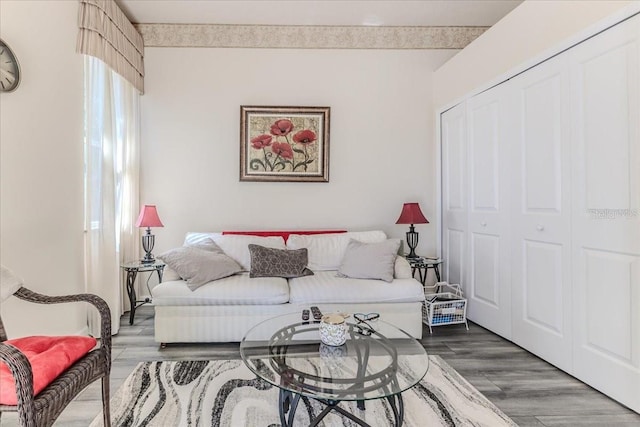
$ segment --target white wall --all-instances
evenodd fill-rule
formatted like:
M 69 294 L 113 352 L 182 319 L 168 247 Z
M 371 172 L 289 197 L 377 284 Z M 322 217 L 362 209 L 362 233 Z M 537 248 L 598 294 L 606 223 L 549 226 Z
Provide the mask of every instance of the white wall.
M 594 0 L 583 1 L 527 0 L 506 16 L 441 67 L 434 73 L 434 104 L 436 108 L 448 106 L 473 90 L 490 82 L 519 65 L 529 61 L 606 17 L 638 1 Z
M 0 4 L 0 37 L 11 46 L 19 61 L 22 71 L 22 81 L 16 92 L 0 94 L 0 262 L 22 276 L 32 290 L 52 294 L 80 293 L 83 289 L 83 117 L 82 109 L 83 64 L 81 55 L 74 53 L 77 28 L 77 3 L 72 1 L 20 1 L 2 0 Z M 83 305 L 44 306 L 24 303 L 12 297 L 1 306 L 3 320 L 11 337 L 32 333 L 49 334 L 77 333 L 87 324 Z
M 409 226 L 395 224 L 404 202 L 418 201 L 428 219 L 435 220 L 436 205 L 435 184 L 435 152 L 433 138 L 432 71 L 453 55 L 454 51 L 332 50 L 165 48 L 146 48 L 145 94 L 142 99 L 142 146 L 141 203 L 157 204 L 165 229 L 156 229 L 156 253 L 182 244 L 184 232 L 238 229 L 308 229 L 312 228 L 383 229 L 389 236 L 403 237 Z M 330 153 L 330 183 L 269 183 L 239 182 L 239 133 L 240 105 L 331 106 Z M 418 253 L 436 254 L 435 225 L 416 225 L 421 238 Z

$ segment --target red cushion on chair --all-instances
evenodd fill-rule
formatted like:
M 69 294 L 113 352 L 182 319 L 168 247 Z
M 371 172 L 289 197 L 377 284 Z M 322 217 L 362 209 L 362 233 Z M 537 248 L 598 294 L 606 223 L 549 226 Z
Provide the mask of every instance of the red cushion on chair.
M 97 345 L 96 338 L 81 336 L 33 336 L 4 341 L 19 350 L 26 356 L 32 366 L 34 389 L 34 396 L 40 392 L 57 377 Z M 16 387 L 15 382 L 8 367 L 4 362 L 0 362 L 0 404 L 9 405 L 17 405 Z

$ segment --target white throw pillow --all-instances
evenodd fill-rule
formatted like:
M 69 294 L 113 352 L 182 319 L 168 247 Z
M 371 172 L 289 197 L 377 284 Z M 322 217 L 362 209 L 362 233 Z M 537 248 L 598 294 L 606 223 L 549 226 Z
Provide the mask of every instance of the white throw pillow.
M 244 270 L 251 271 L 251 258 L 248 246 L 250 244 L 254 244 L 269 248 L 282 249 L 286 249 L 283 237 L 277 236 L 265 236 L 237 235 L 230 234 L 213 236 L 212 237 L 214 241 L 224 252 L 224 253 L 232 258 L 242 266 Z
M 339 233 L 331 234 L 303 235 L 291 234 L 287 241 L 287 248 L 292 249 L 297 249 L 308 248 L 308 268 L 314 271 L 333 270 L 337 270 L 341 263 L 350 240 L 354 240 L 365 243 L 374 243 L 386 241 L 387 237 L 383 231 L 377 230 L 372 231 Z
M 4 266 L 0 266 L 0 301 L 4 301 L 11 296 L 21 287 L 23 283 L 22 279 L 17 276 L 10 270 Z
M 412 270 L 410 265 L 408 261 L 401 256 L 396 257 L 394 272 L 394 277 L 398 279 L 409 279 L 413 278 Z
M 192 246 L 200 244 L 205 243 L 210 240 L 214 240 L 215 242 L 215 237 L 221 236 L 223 234 L 219 232 L 187 232 L 184 241 L 183 246 Z
M 353 240 L 349 242 L 343 259 L 338 271 L 338 276 L 360 279 L 377 279 L 392 282 L 394 278 L 394 268 L 397 255 L 401 242 L 399 239 L 391 239 L 383 242 L 373 243 L 364 243 Z

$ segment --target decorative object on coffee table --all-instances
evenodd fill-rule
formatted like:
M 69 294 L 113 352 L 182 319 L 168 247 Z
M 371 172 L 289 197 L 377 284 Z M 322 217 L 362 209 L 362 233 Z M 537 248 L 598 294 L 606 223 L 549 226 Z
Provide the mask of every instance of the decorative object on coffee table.
M 323 344 L 336 347 L 341 346 L 346 342 L 348 329 L 346 322 L 346 318 L 343 314 L 332 313 L 322 316 L 320 323 L 319 330 L 320 339 Z
M 280 107 L 258 106 L 241 106 L 240 153 L 240 181 L 329 182 L 329 137 L 330 107 Z
M 147 227 L 146 233 L 142 237 L 142 246 L 145 251 L 145 255 L 141 262 L 148 263 L 153 263 L 155 260 L 151 252 L 153 249 L 155 241 L 155 236 L 151 232 L 150 227 L 164 227 L 158 215 L 157 210 L 155 205 L 144 205 L 141 210 L 136 225 L 138 227 Z
M 418 203 L 413 202 L 411 203 L 404 203 L 400 216 L 396 222 L 396 224 L 410 224 L 410 230 L 406 234 L 407 243 L 410 249 L 410 253 L 405 258 L 419 258 L 415 252 L 415 248 L 417 247 L 419 238 L 418 233 L 415 231 L 414 224 L 425 224 L 429 222 L 423 214 Z

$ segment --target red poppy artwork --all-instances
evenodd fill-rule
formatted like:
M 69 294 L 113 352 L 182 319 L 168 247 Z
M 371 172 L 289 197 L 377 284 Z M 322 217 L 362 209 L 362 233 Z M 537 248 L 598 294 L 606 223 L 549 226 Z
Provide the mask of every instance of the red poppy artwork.
M 279 107 L 241 106 L 240 153 L 240 181 L 278 181 L 301 182 L 329 182 L 329 133 L 330 107 Z

